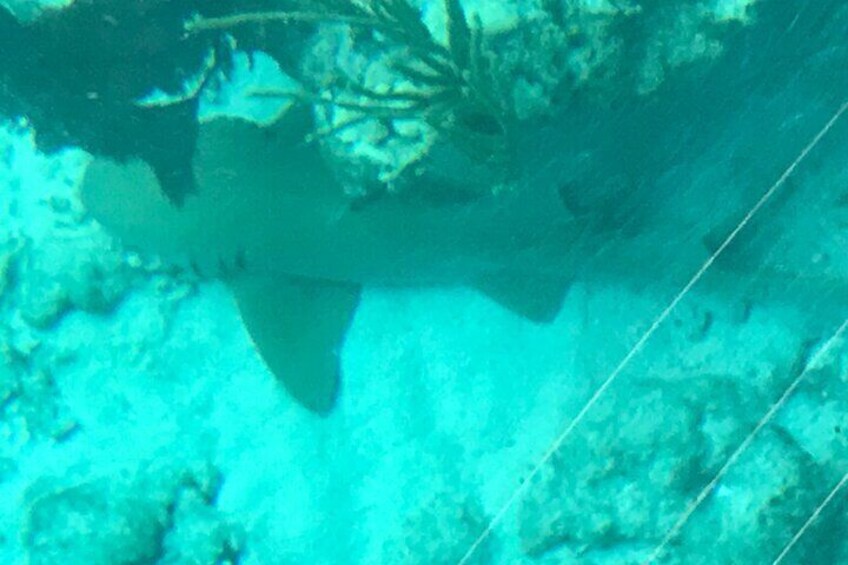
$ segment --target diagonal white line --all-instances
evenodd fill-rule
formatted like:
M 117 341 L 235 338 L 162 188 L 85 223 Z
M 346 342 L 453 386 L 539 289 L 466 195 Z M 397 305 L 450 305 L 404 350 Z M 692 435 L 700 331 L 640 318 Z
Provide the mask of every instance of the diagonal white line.
M 675 538 L 694 512 L 707 497 L 712 493 L 719 482 L 747 448 L 748 448 L 759 433 L 782 407 L 812 369 L 817 367 L 826 354 L 837 344 L 848 326 L 848 319 L 846 319 L 835 332 L 815 354 L 785 390 L 779 399 L 771 405 L 766 413 L 713 477 L 690 503 L 683 513 L 652 552 L 648 558 L 643 561 L 641 565 L 648 565 L 658 558 L 665 550 L 668 544 Z
M 831 490 L 822 502 L 816 508 L 807 520 L 781 552 L 773 562 L 772 565 L 778 565 L 785 557 L 818 517 L 848 481 L 848 472 L 842 478 Z
M 457 565 L 466 565 L 479 547 L 488 537 L 554 454 L 580 423 L 632 360 L 640 351 L 680 302 L 700 280 L 719 257 L 788 178 L 828 132 L 848 108 L 848 102 L 844 102 L 829 120 L 799 154 L 783 173 L 756 202 L 737 225 L 656 318 L 574 417 L 554 440 L 523 481 L 509 496 L 459 561 Z

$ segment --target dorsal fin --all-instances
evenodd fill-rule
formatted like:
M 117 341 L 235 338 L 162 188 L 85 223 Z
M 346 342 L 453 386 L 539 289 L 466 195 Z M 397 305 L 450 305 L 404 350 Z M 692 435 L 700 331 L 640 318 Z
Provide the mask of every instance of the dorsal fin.
M 338 393 L 340 368 L 339 356 L 344 337 L 358 303 L 360 288 L 356 285 L 292 278 L 245 277 L 232 281 L 230 285 L 236 298 L 243 321 L 265 363 L 291 394 L 302 406 L 324 416 L 332 409 Z
M 499 274 L 483 278 L 477 281 L 475 288 L 502 306 L 525 318 L 537 323 L 548 323 L 553 321 L 559 313 L 571 282 L 566 279 L 540 276 Z

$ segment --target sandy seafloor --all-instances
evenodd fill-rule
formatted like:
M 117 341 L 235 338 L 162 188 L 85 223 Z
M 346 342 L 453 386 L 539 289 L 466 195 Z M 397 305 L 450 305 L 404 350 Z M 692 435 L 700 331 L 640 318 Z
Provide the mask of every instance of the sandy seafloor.
M 37 153 L 25 124 L 6 124 L 0 133 L 0 536 L 0 563 L 158 563 L 455 563 L 520 484 L 540 457 L 683 285 L 634 283 L 628 274 L 575 282 L 555 323 L 537 326 L 468 289 L 366 289 L 342 352 L 344 383 L 338 406 L 328 418 L 318 418 L 294 405 L 254 352 L 226 287 L 125 249 L 84 213 L 76 186 L 88 157 L 77 150 L 48 156 Z M 803 373 L 805 379 L 744 451 L 658 561 L 664 563 L 771 563 L 848 469 L 848 381 L 844 343 L 837 341 L 827 355 L 816 356 L 848 313 L 844 301 L 829 302 L 817 289 L 839 287 L 845 279 L 801 281 L 797 301 L 752 301 L 747 278 L 762 275 L 755 266 L 724 283 L 694 287 L 540 472 L 473 557 L 472 563 L 638 563 L 652 550 L 792 380 Z M 838 493 L 787 557 L 788 563 L 848 563 L 848 520 L 844 493 Z M 803 201 L 777 223 L 789 252 L 838 254 L 844 247 L 840 231 L 824 242 L 803 237 L 805 229 L 840 220 Z M 822 157 L 799 166 L 799 186 L 810 191 L 841 191 L 848 178 L 845 160 L 833 158 L 846 143 L 844 123 Z M 690 163 L 700 178 L 728 179 L 718 146 Z

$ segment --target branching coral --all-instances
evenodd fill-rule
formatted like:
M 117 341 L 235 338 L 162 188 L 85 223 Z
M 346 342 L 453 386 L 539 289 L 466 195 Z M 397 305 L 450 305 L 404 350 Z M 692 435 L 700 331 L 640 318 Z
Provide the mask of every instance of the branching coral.
M 268 90 L 255 93 L 264 96 L 297 96 L 312 104 L 343 110 L 347 117 L 319 131 L 317 135 L 330 135 L 368 120 L 376 119 L 392 125 L 396 120 L 420 120 L 478 160 L 488 160 L 503 153 L 515 116 L 495 75 L 492 55 L 486 48 L 479 18 L 470 22 L 458 0 L 444 0 L 446 44 L 441 43 L 422 21 L 420 12 L 406 0 L 317 0 L 308 4 L 292 1 L 287 10 L 235 14 L 219 18 L 197 17 L 186 23 L 186 30 L 192 34 L 213 30 L 228 30 L 242 25 L 295 24 L 299 23 L 346 24 L 355 33 L 366 32 L 385 49 L 385 63 L 392 77 L 378 84 L 371 84 L 337 67 L 332 82 L 310 92 L 297 93 Z
M 278 0 L 275 11 L 236 11 L 223 16 L 197 15 L 184 24 L 189 36 L 226 31 L 237 37 L 254 30 L 280 43 L 280 55 L 297 61 L 286 69 L 304 85 L 298 92 L 270 89 L 253 92 L 256 96 L 295 98 L 317 109 L 313 139 L 320 138 L 351 180 L 342 180 L 354 195 L 394 192 L 446 191 L 454 200 L 489 193 L 517 185 L 514 174 L 519 132 L 534 130 L 542 118 L 565 114 L 575 99 L 603 110 L 614 100 L 651 95 L 665 82 L 669 70 L 686 62 L 709 60 L 720 52 L 720 45 L 705 32 L 715 25 L 710 12 L 691 0 L 689 10 L 666 10 L 662 6 L 626 0 L 592 3 L 575 0 L 505 1 L 511 16 L 493 26 L 490 17 L 499 10 L 460 0 Z M 456 175 L 481 179 L 469 192 L 458 195 Z M 284 40 L 286 30 L 299 30 L 301 45 L 292 49 Z M 421 180 L 427 171 L 445 170 L 438 179 Z M 299 49 L 293 56 L 284 51 Z M 693 43 L 689 36 L 701 37 Z

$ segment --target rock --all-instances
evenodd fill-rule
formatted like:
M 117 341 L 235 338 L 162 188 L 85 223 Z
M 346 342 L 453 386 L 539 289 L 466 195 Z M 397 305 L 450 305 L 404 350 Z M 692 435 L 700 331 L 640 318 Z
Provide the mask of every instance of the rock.
M 479 503 L 470 495 L 459 490 L 453 486 L 443 486 L 433 492 L 422 501 L 417 510 L 408 515 L 402 528 L 405 537 L 390 542 L 385 549 L 385 563 L 403 563 L 407 565 L 444 565 L 457 563 L 488 524 L 488 519 Z M 474 565 L 490 563 L 492 558 L 490 549 L 491 539 L 487 539 L 481 547 L 477 549 L 469 563 Z
M 74 485 L 59 484 L 45 480 L 30 487 L 24 497 L 27 516 L 23 540 L 32 565 L 48 565 L 65 562 L 70 555 L 78 562 L 93 565 L 108 565 L 128 563 L 154 562 L 161 551 L 161 539 L 166 509 L 144 498 L 142 492 L 134 493 L 118 488 L 107 480 L 101 479 Z
M 580 427 L 554 455 L 527 491 L 517 510 L 522 549 L 530 556 L 539 557 L 563 545 L 583 551 L 661 538 L 684 506 L 688 483 L 696 472 L 704 440 L 698 426 L 700 415 L 685 402 L 685 394 L 668 383 L 655 383 L 651 386 L 635 385 L 626 393 L 608 397 L 598 403 Z

